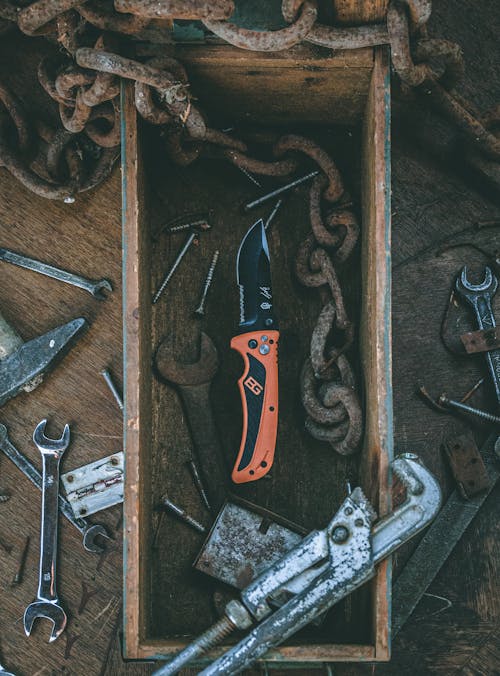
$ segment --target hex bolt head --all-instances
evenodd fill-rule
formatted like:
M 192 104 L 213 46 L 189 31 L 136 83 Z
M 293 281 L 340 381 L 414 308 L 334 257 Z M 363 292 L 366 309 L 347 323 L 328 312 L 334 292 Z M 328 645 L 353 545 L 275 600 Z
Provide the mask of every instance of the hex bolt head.
M 348 539 L 349 535 L 349 530 L 344 526 L 336 526 L 332 533 L 332 539 L 336 544 L 340 544 L 344 542 Z
M 225 614 L 235 627 L 241 630 L 248 628 L 252 625 L 252 620 L 250 615 L 246 608 L 238 600 L 230 600 L 225 608 Z

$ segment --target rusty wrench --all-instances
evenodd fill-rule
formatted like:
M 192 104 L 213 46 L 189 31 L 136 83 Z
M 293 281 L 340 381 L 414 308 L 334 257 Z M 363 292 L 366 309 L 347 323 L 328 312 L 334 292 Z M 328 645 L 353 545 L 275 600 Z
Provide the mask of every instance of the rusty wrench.
M 97 553 L 103 553 L 103 548 L 96 543 L 96 538 L 100 536 L 110 539 L 103 525 L 97 524 L 91 524 L 85 519 L 81 517 L 76 517 L 68 500 L 63 496 L 59 494 L 59 509 L 62 513 L 83 535 L 83 544 L 85 549 L 90 552 Z M 0 449 L 37 488 L 42 489 L 42 476 L 38 469 L 21 453 L 17 449 L 11 442 L 9 438 L 7 429 L 4 425 L 0 423 Z
M 498 287 L 498 280 L 489 267 L 485 267 L 483 281 L 478 285 L 470 283 L 467 277 L 467 268 L 464 266 L 457 278 L 455 286 L 457 292 L 465 301 L 471 305 L 475 313 L 479 329 L 483 330 L 493 328 L 496 326 L 495 318 L 492 309 L 491 300 L 494 296 Z M 486 352 L 486 357 L 498 401 L 500 405 L 500 349 L 495 349 Z
M 42 484 L 42 516 L 41 521 L 40 544 L 39 581 L 36 600 L 27 607 L 24 614 L 24 627 L 26 635 L 30 636 L 34 621 L 38 618 L 49 619 L 52 623 L 52 630 L 49 642 L 56 640 L 64 630 L 67 622 L 67 617 L 64 609 L 60 605 L 56 587 L 58 527 L 59 470 L 60 460 L 70 442 L 70 430 L 69 425 L 65 425 L 62 437 L 56 440 L 46 437 L 45 430 L 47 420 L 43 419 L 37 426 L 33 434 L 33 440 L 42 456 L 43 467 Z
M 219 464 L 222 454 L 219 436 L 217 432 L 210 402 L 210 392 L 211 382 L 218 368 L 218 357 L 216 348 L 209 336 L 201 331 L 200 342 L 200 356 L 196 362 L 188 364 L 179 362 L 174 355 L 173 343 L 172 339 L 164 339 L 158 349 L 156 356 L 156 365 L 160 376 L 177 387 L 185 409 L 190 430 L 203 476 L 211 494 L 224 484 L 221 481 L 221 468 Z M 225 496 L 220 494 L 212 497 L 211 504 L 219 507 Z

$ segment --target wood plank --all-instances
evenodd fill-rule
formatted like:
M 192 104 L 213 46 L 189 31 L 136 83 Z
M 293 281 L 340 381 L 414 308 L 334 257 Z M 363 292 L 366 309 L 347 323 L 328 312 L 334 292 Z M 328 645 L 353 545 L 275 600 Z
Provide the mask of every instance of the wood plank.
M 335 18 L 339 23 L 346 24 L 358 24 L 380 22 L 384 21 L 387 12 L 388 0 L 333 0 Z
M 391 286 L 390 125 L 389 65 L 387 50 L 377 50 L 364 122 L 363 211 L 364 215 L 362 253 L 363 295 L 362 321 L 360 329 L 366 405 L 364 446 L 361 461 L 361 474 L 368 497 L 381 515 L 388 513 L 391 507 L 390 463 L 393 456 L 391 333 Z M 388 659 L 390 651 L 389 591 L 391 586 L 391 562 L 383 562 L 373 586 L 374 600 L 374 635 L 377 659 Z
M 373 53 L 371 49 L 354 50 L 347 52 L 336 52 L 332 50 L 302 45 L 283 52 L 270 53 L 242 50 L 228 46 L 179 45 L 175 49 L 175 53 L 188 70 L 192 88 L 208 113 L 220 117 L 230 124 L 240 120 L 261 124 L 291 123 L 297 121 L 309 122 L 351 124 L 360 119 L 364 109 L 373 63 Z

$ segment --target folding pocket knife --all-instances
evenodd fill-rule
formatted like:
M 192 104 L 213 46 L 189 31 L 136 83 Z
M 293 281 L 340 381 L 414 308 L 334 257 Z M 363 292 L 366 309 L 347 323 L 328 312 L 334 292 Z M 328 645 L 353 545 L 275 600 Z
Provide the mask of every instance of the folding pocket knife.
M 240 448 L 232 474 L 232 480 L 237 484 L 259 479 L 269 471 L 273 462 L 276 442 L 278 419 L 278 346 L 279 332 L 273 309 L 269 250 L 263 220 L 258 220 L 248 231 L 242 241 L 237 256 L 237 282 L 240 293 L 240 333 L 231 340 L 231 347 L 240 353 L 244 361 L 244 372 L 238 382 L 243 411 L 243 430 Z

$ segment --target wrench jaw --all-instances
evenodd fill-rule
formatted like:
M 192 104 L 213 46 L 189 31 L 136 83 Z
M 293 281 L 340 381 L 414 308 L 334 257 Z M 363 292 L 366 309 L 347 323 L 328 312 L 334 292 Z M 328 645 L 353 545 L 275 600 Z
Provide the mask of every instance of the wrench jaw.
M 485 267 L 483 281 L 478 284 L 472 284 L 467 277 L 467 266 L 464 266 L 457 277 L 455 287 L 457 292 L 470 302 L 474 302 L 478 293 L 484 294 L 488 294 L 490 298 L 494 296 L 498 287 L 498 280 L 489 267 Z
M 37 426 L 33 434 L 33 440 L 38 449 L 41 453 L 56 454 L 62 455 L 63 452 L 68 448 L 70 440 L 70 428 L 68 424 L 65 425 L 61 438 L 56 440 L 49 438 L 45 436 L 45 430 L 47 422 L 47 419 L 43 419 Z
M 108 280 L 104 279 L 96 282 L 93 287 L 91 292 L 93 296 L 99 300 L 107 300 L 107 295 L 102 291 L 105 290 L 111 293 L 114 290 L 111 284 Z
M 86 530 L 83 536 L 83 544 L 86 551 L 93 553 L 101 554 L 105 551 L 105 547 L 98 545 L 96 541 L 97 536 L 108 540 L 112 540 L 111 536 L 107 532 L 103 525 L 98 524 L 94 524 Z
M 49 639 L 49 643 L 53 642 L 61 635 L 65 628 L 67 623 L 67 617 L 65 611 L 58 605 L 57 601 L 49 601 L 41 600 L 31 603 L 26 609 L 24 615 L 24 629 L 27 636 L 30 637 L 35 619 L 49 619 L 52 623 L 52 631 Z

